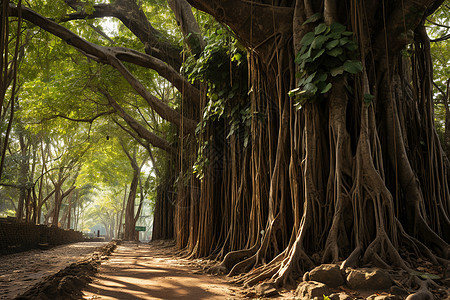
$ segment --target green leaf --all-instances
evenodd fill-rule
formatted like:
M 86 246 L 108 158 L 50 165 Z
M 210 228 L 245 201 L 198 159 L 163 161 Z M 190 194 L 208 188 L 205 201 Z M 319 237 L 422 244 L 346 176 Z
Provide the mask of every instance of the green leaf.
M 364 103 L 368 105 L 374 100 L 375 96 L 370 94 L 364 94 Z
M 335 77 L 335 76 L 343 74 L 344 70 L 343 66 L 338 66 L 340 67 L 337 67 L 331 70 L 330 72 L 333 77 Z
M 358 47 L 356 43 L 352 42 L 350 44 L 349 42 L 346 46 L 346 47 L 349 51 L 353 52 L 358 50 Z
M 296 56 L 294 62 L 295 60 L 295 63 L 299 64 L 301 60 L 301 58 L 303 55 L 304 54 L 303 51 L 300 51 Z M 302 50 L 307 47 L 302 47 L 301 50 Z
M 304 84 L 306 84 L 312 82 L 312 81 L 314 78 L 316 74 L 316 72 L 315 72 L 311 74 L 305 79 Z
M 294 105 L 297 110 L 300 110 L 305 103 L 306 103 L 307 99 L 308 98 L 303 97 L 301 98 L 296 99 L 296 103 Z
M 304 86 L 304 90 L 308 92 L 308 93 L 312 95 L 316 94 L 318 89 L 316 85 L 312 83 L 308 83 Z
M 337 23 L 332 23 L 330 26 L 331 32 L 334 33 L 339 33 L 339 34 L 344 32 L 346 28 L 343 24 Z
M 332 85 L 331 83 L 328 83 L 321 91 L 322 94 L 325 94 L 326 93 L 331 89 Z
M 336 48 L 335 48 L 327 52 L 327 54 L 333 57 L 337 57 L 341 55 L 343 53 L 343 49 L 340 47 Z
M 300 63 L 306 59 L 306 58 L 310 57 L 310 52 L 307 52 L 303 54 L 299 57 L 298 58 L 297 60 L 296 58 L 296 63 Z
M 95 9 L 92 4 L 88 4 L 85 6 L 85 10 L 88 15 L 92 15 L 95 11 Z
M 317 54 L 314 56 L 313 60 L 315 60 L 321 56 L 325 51 L 325 49 L 320 49 L 322 50 L 319 50 Z
M 309 46 L 313 41 L 315 37 L 314 33 L 312 32 L 308 32 L 302 39 L 300 43 L 301 43 L 302 46 Z
M 307 73 L 304 69 L 303 71 L 296 73 L 296 77 L 299 78 L 301 78 L 300 81 L 304 81 L 305 77 L 306 77 Z
M 349 61 L 346 61 L 343 66 L 344 70 L 349 73 L 354 74 L 361 72 L 363 70 L 362 65 L 360 61 L 353 60 Z
M 342 46 L 350 42 L 351 40 L 346 37 L 342 37 L 344 38 L 340 38 L 339 41 L 340 45 Z
M 325 47 L 328 51 L 329 50 L 337 46 L 338 44 L 339 46 L 339 40 L 333 40 L 329 42 L 328 42 Z
M 317 26 L 316 27 L 314 32 L 317 36 L 318 35 L 326 31 L 328 27 L 327 26 L 326 24 L 322 23 Z
M 288 96 L 291 97 L 295 96 L 300 90 L 301 92 L 301 88 L 296 88 L 292 90 L 291 89 L 288 93 Z
M 423 273 L 425 274 L 418 275 L 423 279 L 429 279 L 436 280 L 441 279 L 441 277 L 437 275 L 428 273 Z
M 322 18 L 322 14 L 320 13 L 316 13 L 314 14 L 303 23 L 302 25 L 304 25 L 315 22 L 321 19 Z
M 315 37 L 311 44 L 311 47 L 315 49 L 321 48 L 324 43 L 328 40 L 328 37 L 326 36 L 320 35 Z
M 317 74 L 315 80 L 319 82 L 321 82 L 326 81 L 327 77 L 328 77 L 326 73 L 324 72 L 320 72 L 322 73 Z
M 332 33 L 328 34 L 329 38 L 333 40 L 339 40 L 341 38 L 341 34 L 339 33 Z
M 353 34 L 353 32 L 345 31 L 341 33 L 343 36 L 352 36 Z
M 237 53 L 232 57 L 232 61 L 240 61 L 242 57 L 243 56 L 239 53 Z
M 302 90 L 300 87 L 289 91 L 288 94 L 289 97 L 292 97 L 301 95 L 306 93 L 306 91 Z
M 423 279 L 441 279 L 441 277 L 437 275 L 428 273 L 427 272 L 423 272 L 415 271 L 414 270 L 409 273 L 412 275 L 420 276 Z

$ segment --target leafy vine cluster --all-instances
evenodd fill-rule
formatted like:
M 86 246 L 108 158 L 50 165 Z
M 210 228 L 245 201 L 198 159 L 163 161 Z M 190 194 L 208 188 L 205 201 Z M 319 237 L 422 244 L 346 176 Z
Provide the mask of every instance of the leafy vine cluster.
M 298 109 L 308 101 L 313 103 L 323 99 L 325 94 L 331 89 L 332 85 L 330 79 L 339 75 L 347 74 L 356 74 L 362 71 L 363 68 L 361 63 L 358 59 L 358 46 L 353 37 L 353 33 L 347 30 L 343 24 L 335 23 L 328 25 L 324 23 L 320 23 L 315 27 L 313 31 L 307 33 L 300 42 L 301 48 L 294 61 L 298 64 L 299 72 L 296 74 L 299 79 L 297 88 L 290 91 L 288 96 L 295 97 L 295 104 Z M 315 15 L 303 24 L 317 21 L 321 16 Z M 364 101 L 373 99 L 368 94 Z
M 226 122 L 228 126 L 224 126 L 228 131 L 223 133 L 227 139 L 234 135 L 238 135 L 238 139 L 242 140 L 244 147 L 248 145 L 251 121 L 250 102 L 244 100 L 248 98 L 248 90 L 247 75 L 248 75 L 246 54 L 244 49 L 233 38 L 232 40 L 216 38 L 208 43 L 200 57 L 197 58 L 193 56 L 187 58 L 183 66 L 183 70 L 191 82 L 203 82 L 207 84 L 207 95 L 208 101 L 203 110 L 202 120 L 199 122 L 195 131 L 199 144 L 197 156 L 197 160 L 193 167 L 193 171 L 199 179 L 203 179 L 205 167 L 210 164 L 210 158 L 208 154 L 212 150 L 209 148 L 212 143 L 213 136 L 206 136 L 206 131 L 208 127 L 219 122 Z

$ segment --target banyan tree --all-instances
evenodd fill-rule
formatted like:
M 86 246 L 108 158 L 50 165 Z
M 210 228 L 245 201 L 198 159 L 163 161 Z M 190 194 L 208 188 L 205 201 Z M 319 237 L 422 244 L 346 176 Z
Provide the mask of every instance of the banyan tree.
M 269 278 L 281 285 L 293 283 L 306 271 L 322 263 L 341 263 L 343 267 L 357 267 L 369 264 L 387 268 L 413 269 L 419 256 L 437 265 L 448 265 L 450 221 L 449 159 L 444 154 L 434 126 L 432 66 L 429 41 L 424 25 L 427 17 L 439 8 L 444 0 L 370 0 L 366 1 L 346 0 L 178 0 L 168 1 L 185 37 L 191 64 L 182 68 L 184 51 L 158 34 L 134 0 L 117 0 L 107 4 L 95 4 L 90 14 L 82 10 L 84 3 L 70 0 L 65 2 L 79 10 L 64 19 L 113 17 L 121 20 L 145 46 L 145 53 L 123 48 L 106 47 L 89 43 L 58 24 L 27 9 L 10 4 L 10 15 L 18 16 L 58 36 L 96 61 L 113 66 L 164 120 L 174 123 L 180 136 L 176 144 L 169 144 L 133 120 L 112 98 L 110 104 L 140 139 L 167 152 L 175 162 L 159 189 L 154 229 L 158 238 L 172 238 L 193 257 L 209 257 L 221 262 L 214 270 L 233 275 L 241 274 L 238 281 L 252 285 Z M 149 94 L 122 62 L 154 69 L 176 87 L 182 96 L 181 106 L 175 110 Z M 228 30 L 241 46 L 233 56 L 210 46 L 203 39 L 190 5 L 212 16 Z

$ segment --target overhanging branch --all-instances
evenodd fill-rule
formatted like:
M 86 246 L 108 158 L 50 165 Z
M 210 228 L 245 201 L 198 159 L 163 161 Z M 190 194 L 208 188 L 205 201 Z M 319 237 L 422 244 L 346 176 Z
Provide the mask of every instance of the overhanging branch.
M 152 109 L 153 109 L 164 119 L 179 126 L 183 125 L 187 131 L 194 132 L 197 122 L 187 118 L 183 118 L 182 115 L 160 100 L 149 93 L 139 80 L 136 79 L 120 61 L 119 57 L 125 61 L 134 62 L 132 58 L 136 59 L 136 64 L 144 64 L 146 67 L 152 65 L 158 73 L 158 70 L 176 83 L 189 90 L 189 85 L 185 85 L 185 81 L 179 78 L 174 79 L 175 73 L 168 66 L 158 62 L 156 58 L 143 54 L 138 55 L 139 52 L 133 50 L 122 48 L 106 47 L 97 45 L 87 41 L 72 32 L 64 27 L 35 12 L 28 8 L 22 7 L 22 18 L 34 24 L 65 41 L 87 56 L 99 62 L 110 65 L 116 68 L 135 89 L 147 102 Z M 10 5 L 11 15 L 17 15 L 18 11 L 17 7 Z M 190 92 L 195 94 L 193 86 Z
M 279 33 L 288 35 L 292 33 L 292 25 L 294 8 L 288 7 L 275 6 L 248 1 L 216 0 L 187 0 L 192 6 L 214 16 L 218 21 L 227 25 L 232 29 L 234 33 L 238 35 L 241 42 L 248 47 L 254 48 L 264 43 L 267 38 Z
M 94 11 L 88 14 L 85 10 L 86 3 L 81 1 L 73 0 L 64 1 L 77 12 L 69 15 L 61 21 L 67 21 L 79 19 L 91 19 L 107 17 L 113 17 L 119 19 L 144 45 L 146 53 L 164 61 L 175 69 L 179 69 L 181 65 L 181 58 L 180 54 L 182 50 L 179 46 L 169 42 L 166 37 L 153 27 L 148 20 L 145 15 L 139 8 L 135 1 L 125 0 L 117 0 L 112 4 L 97 4 L 93 6 Z
M 109 111 L 100 113 L 95 116 L 91 118 L 86 118 L 82 119 L 72 118 L 66 116 L 62 114 L 54 115 L 47 118 L 44 118 L 41 122 L 41 123 L 45 121 L 51 120 L 57 118 L 61 118 L 75 122 L 79 122 L 92 123 L 98 118 L 104 115 L 107 115 L 115 113 L 115 110 L 111 110 Z
M 125 111 L 114 99 L 107 91 L 102 90 L 101 92 L 108 100 L 110 104 L 116 111 L 125 121 L 139 136 L 147 141 L 155 147 L 162 149 L 168 152 L 173 152 L 173 149 L 167 141 L 161 138 L 149 131 L 133 118 L 128 114 Z

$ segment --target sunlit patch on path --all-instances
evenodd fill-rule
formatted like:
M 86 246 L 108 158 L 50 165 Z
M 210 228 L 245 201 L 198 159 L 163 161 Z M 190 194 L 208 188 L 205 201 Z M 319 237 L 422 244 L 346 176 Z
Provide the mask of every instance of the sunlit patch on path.
M 84 293 L 84 299 L 239 299 L 234 294 L 233 287 L 220 278 L 194 272 L 193 268 L 184 260 L 174 256 L 174 252 L 171 248 L 163 247 L 153 243 L 148 244 L 122 243 L 110 257 L 108 261 L 102 263 L 97 276 Z

